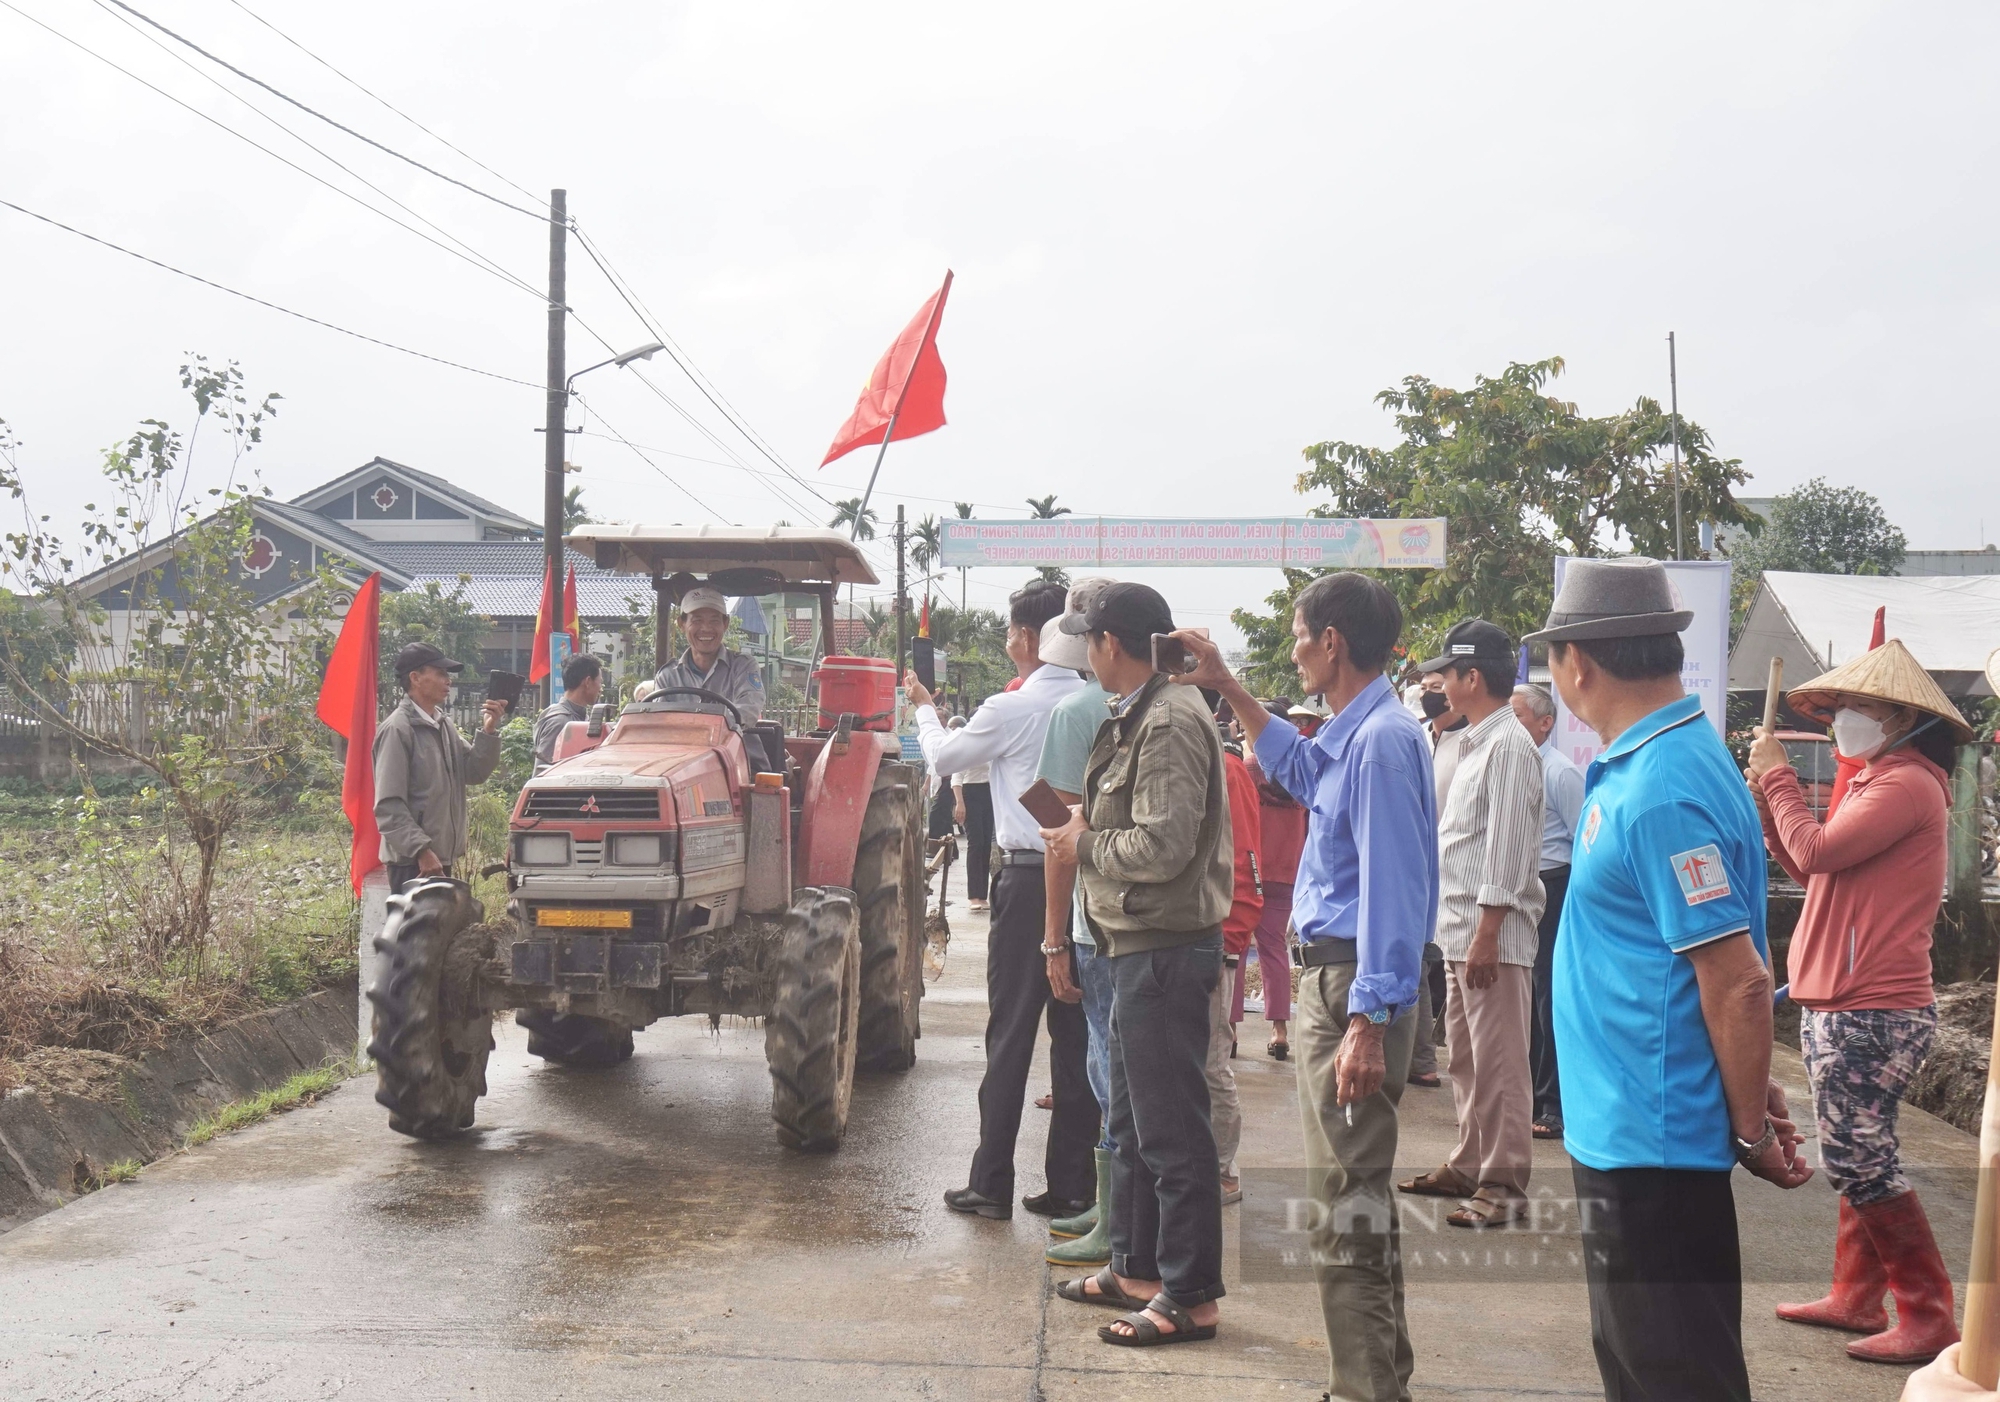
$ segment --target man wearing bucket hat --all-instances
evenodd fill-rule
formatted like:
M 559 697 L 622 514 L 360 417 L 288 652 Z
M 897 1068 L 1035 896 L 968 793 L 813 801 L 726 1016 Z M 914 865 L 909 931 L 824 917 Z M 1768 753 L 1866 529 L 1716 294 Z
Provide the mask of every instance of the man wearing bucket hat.
M 1825 824 L 1814 818 L 1781 742 L 1759 727 L 1747 766 L 1770 853 L 1807 891 L 1787 956 L 1791 998 L 1802 1006 L 1800 1042 L 1814 1096 L 1822 1165 L 1841 1198 L 1831 1290 L 1818 1302 L 1778 1305 L 1779 1318 L 1869 1335 L 1847 1345 L 1851 1357 L 1886 1363 L 1923 1362 L 1957 1339 L 1951 1282 L 1920 1201 L 1901 1171 L 1896 1126 L 1902 1095 L 1930 1049 L 1936 1026 L 1930 943 L 1946 876 L 1950 775 L 1957 745 L 1973 735 L 1958 711 L 1898 639 L 1892 639 L 1788 693 L 1791 706 L 1802 714 L 1829 719 L 1840 754 L 1865 765 Z M 1895 1295 L 1898 1322 L 1891 1330 L 1883 1305 L 1885 1292 Z
M 1595 1350 L 1607 1397 L 1750 1399 L 1741 1340 L 1741 1267 L 1730 1172 L 1737 1163 L 1784 1188 L 1809 1179 L 1780 1089 L 1769 1079 L 1773 1009 L 1765 939 L 1765 857 L 1755 807 L 1698 697 L 1682 692 L 1680 632 L 1692 621 L 1658 561 L 1571 559 L 1546 627 L 1525 641 L 1547 643 L 1551 676 L 1571 712 L 1597 732 L 1605 748 L 1589 766 L 1554 974 L 1556 1034 L 1564 1056 L 1566 1135 L 1578 1201 Z
M 735 706 L 746 726 L 762 717 L 766 702 L 762 679 L 755 659 L 723 646 L 728 627 L 727 601 L 720 591 L 705 585 L 689 589 L 679 602 L 682 624 L 689 643 L 679 658 L 659 670 L 654 678 L 659 688 L 697 688 L 718 694 Z
M 380 857 L 386 867 L 392 893 L 418 877 L 450 876 L 452 864 L 465 850 L 467 829 L 465 788 L 488 778 L 500 760 L 498 727 L 507 707 L 505 701 L 487 700 L 483 705 L 482 727 L 471 742 L 465 740 L 443 709 L 455 675 L 465 667 L 428 642 L 413 642 L 400 649 L 392 667 L 406 695 L 377 729 L 373 750 L 376 821 L 381 834 Z

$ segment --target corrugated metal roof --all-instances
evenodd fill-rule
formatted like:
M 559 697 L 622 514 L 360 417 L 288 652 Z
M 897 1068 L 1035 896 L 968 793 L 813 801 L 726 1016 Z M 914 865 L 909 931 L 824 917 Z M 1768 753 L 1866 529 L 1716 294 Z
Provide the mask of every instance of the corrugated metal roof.
M 369 542 L 373 555 L 407 572 L 434 575 L 465 573 L 476 575 L 522 575 L 539 581 L 544 572 L 545 550 L 540 540 L 518 541 L 373 542 Z M 565 553 L 567 565 L 576 569 L 580 580 L 588 576 L 615 577 L 608 571 L 600 571 L 590 556 L 569 548 Z
M 416 592 L 435 582 L 446 595 L 460 589 L 467 606 L 475 613 L 494 618 L 535 616 L 540 606 L 541 580 L 538 575 L 476 575 L 466 583 L 456 573 L 415 575 L 407 588 Z M 586 619 L 616 621 L 628 617 L 628 600 L 648 614 L 654 606 L 654 594 L 649 580 L 603 573 L 587 577 L 578 572 L 578 610 Z

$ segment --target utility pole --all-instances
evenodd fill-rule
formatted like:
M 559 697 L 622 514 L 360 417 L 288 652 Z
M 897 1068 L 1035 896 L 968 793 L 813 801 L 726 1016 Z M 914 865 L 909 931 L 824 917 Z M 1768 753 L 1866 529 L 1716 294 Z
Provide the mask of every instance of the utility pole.
M 906 667 L 907 635 L 907 612 L 905 554 L 905 505 L 899 504 L 897 508 L 895 531 L 896 561 L 896 675 L 900 682 Z
M 1682 492 L 1677 387 L 1677 365 L 1675 335 L 1671 330 L 1668 337 L 1670 356 L 1670 391 L 1672 423 L 1674 501 L 1675 509 L 1675 557 L 1676 561 L 1685 559 L 1682 518 Z
M 554 602 L 549 630 L 553 633 L 561 621 L 564 574 L 564 470 L 567 438 L 566 421 L 566 190 L 553 189 L 550 198 L 550 231 L 545 430 L 545 552 L 548 587 Z M 547 680 L 544 704 L 552 703 L 562 683 L 552 670 Z

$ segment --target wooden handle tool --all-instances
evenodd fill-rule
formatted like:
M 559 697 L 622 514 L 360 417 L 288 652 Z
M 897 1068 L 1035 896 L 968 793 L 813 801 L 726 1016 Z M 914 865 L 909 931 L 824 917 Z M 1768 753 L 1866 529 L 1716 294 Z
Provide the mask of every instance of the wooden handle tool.
M 1783 662 L 1781 657 L 1774 656 L 1770 662 L 1768 683 L 1761 725 L 1767 733 L 1773 731 L 1783 688 Z

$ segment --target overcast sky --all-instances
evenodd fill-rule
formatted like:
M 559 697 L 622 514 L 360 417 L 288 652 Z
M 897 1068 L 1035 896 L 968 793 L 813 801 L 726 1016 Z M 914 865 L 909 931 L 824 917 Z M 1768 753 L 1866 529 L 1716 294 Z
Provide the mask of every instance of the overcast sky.
M 877 501 L 919 515 L 972 499 L 983 517 L 1025 516 L 1023 497 L 1053 492 L 1080 512 L 1182 515 L 1296 512 L 1300 446 L 1330 437 L 1390 441 L 1373 393 L 1412 372 L 1457 385 L 1512 361 L 1563 355 L 1561 391 L 1595 414 L 1667 393 L 1666 333 L 1679 333 L 1682 409 L 1755 474 L 1746 493 L 1770 496 L 1815 475 L 1875 491 L 1915 547 L 1973 547 L 2000 536 L 1991 423 L 2000 312 L 1994 241 L 2000 11 L 1986 5 L 1036 5 L 520 4 L 131 0 L 162 23 L 358 130 L 510 201 L 529 201 L 349 86 L 250 12 L 532 193 L 566 186 L 572 211 L 676 339 L 776 452 L 828 499 L 854 494 L 873 453 L 814 469 L 873 362 L 951 266 L 958 276 L 939 342 L 950 376 L 945 430 L 890 449 Z M 1 209 L 0 413 L 19 436 L 38 507 L 65 521 L 89 498 L 100 450 L 149 415 L 185 422 L 175 371 L 188 350 L 241 361 L 255 387 L 284 393 L 283 414 L 255 460 L 287 497 L 379 454 L 440 474 L 538 518 L 542 393 L 381 349 L 227 297 Z M 0 197 L 190 271 L 360 332 L 531 383 L 542 380 L 545 315 L 536 297 L 419 240 L 8 10 L 0 8 Z M 530 285 L 546 278 L 546 227 L 379 154 L 170 44 L 159 48 L 92 0 L 6 2 L 373 204 L 388 205 L 207 81 L 213 76 Z M 648 375 L 722 440 L 724 452 L 626 373 L 601 369 L 580 384 L 589 403 L 658 465 L 601 436 L 575 441 L 589 505 L 614 520 L 711 520 L 661 470 L 734 522 L 816 524 L 830 512 L 798 485 L 745 471 L 776 472 L 659 359 Z M 1152 571 L 1186 621 L 1215 625 L 1277 584 L 1275 571 Z M 621 349 L 649 336 L 573 245 L 570 299 L 580 318 Z M 1016 577 L 975 570 L 972 600 L 996 604 Z M 573 329 L 571 368 L 607 354 Z

